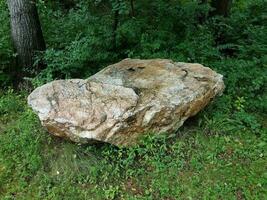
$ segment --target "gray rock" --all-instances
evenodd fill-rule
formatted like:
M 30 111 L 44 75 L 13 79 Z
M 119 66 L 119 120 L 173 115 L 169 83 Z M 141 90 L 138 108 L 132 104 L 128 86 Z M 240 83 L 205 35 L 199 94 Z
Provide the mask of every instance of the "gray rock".
M 92 141 L 98 141 L 107 142 L 119 146 L 127 146 L 137 144 L 141 136 L 149 131 L 158 134 L 162 133 L 167 134 L 177 130 L 184 122 L 188 118 L 196 114 L 202 109 L 218 94 L 222 94 L 224 87 L 223 76 L 200 64 L 176 63 L 170 60 L 160 59 L 149 60 L 129 59 L 125 59 L 119 63 L 109 66 L 86 80 L 79 79 L 63 80 L 59 80 L 51 82 L 40 87 L 33 91 L 28 98 L 28 103 L 38 115 L 44 127 L 51 133 L 57 136 L 66 138 L 79 143 L 84 143 Z

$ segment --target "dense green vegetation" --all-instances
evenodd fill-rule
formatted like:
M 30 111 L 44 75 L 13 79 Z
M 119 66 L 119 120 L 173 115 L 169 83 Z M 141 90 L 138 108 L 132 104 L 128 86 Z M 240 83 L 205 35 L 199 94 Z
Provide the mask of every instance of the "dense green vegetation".
M 73 1 L 47 1 L 39 0 L 37 5 L 47 47 L 46 51 L 35 56 L 36 64 L 40 62 L 45 63 L 45 68 L 39 72 L 33 68 L 19 69 L 11 43 L 8 10 L 5 1 L 0 1 L 0 154 L 0 199 L 239 199 L 267 199 L 267 71 L 267 25 L 266 21 L 267 5 L 266 0 L 234 0 L 228 16 L 211 15 L 213 9 L 207 1 L 177 0 L 134 1 L 134 13 L 129 1 L 120 0 L 104 1 L 77 0 Z M 76 77 L 85 78 L 111 63 L 115 63 L 127 57 L 136 58 L 169 58 L 176 61 L 197 62 L 209 67 L 224 75 L 226 87 L 224 95 L 218 98 L 203 111 L 189 121 L 176 133 L 168 137 L 145 137 L 142 145 L 128 149 L 119 149 L 110 145 L 79 145 L 50 136 L 42 129 L 39 120 L 26 105 L 26 98 L 32 85 L 37 86 L 55 79 Z M 25 78 L 24 83 L 16 84 L 17 75 L 20 70 L 30 71 L 32 76 Z M 114 27 L 115 13 L 118 14 L 118 25 Z

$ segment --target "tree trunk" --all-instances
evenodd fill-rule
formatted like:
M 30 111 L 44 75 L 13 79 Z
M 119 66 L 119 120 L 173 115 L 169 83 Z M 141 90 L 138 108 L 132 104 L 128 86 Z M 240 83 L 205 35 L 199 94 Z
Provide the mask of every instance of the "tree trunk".
M 130 0 L 131 10 L 131 16 L 134 17 L 135 17 L 135 11 L 134 4 L 134 0 Z
M 41 51 L 45 50 L 45 43 L 42 32 L 39 18 L 36 5 L 36 0 L 9 0 L 7 1 L 11 19 L 11 26 L 12 38 L 15 50 L 17 54 L 18 62 L 19 66 L 24 70 L 27 68 L 31 70 L 31 72 L 26 75 L 33 74 L 32 69 L 33 71 L 34 58 L 36 51 Z M 40 70 L 40 66 L 34 69 L 35 72 Z
M 212 15 L 220 15 L 226 17 L 229 15 L 230 10 L 232 2 L 232 0 L 214 0 L 211 2 L 211 6 L 215 9 L 212 13 Z
M 117 46 L 117 30 L 119 22 L 119 10 L 115 10 L 114 12 L 113 27 L 113 33 L 112 37 L 113 49 L 116 50 Z

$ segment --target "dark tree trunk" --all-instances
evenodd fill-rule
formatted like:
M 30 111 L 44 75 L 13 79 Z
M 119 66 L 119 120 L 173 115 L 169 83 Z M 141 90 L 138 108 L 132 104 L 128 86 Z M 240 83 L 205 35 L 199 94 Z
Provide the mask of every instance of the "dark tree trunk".
M 37 51 L 41 51 L 45 50 L 45 43 L 42 32 L 36 5 L 36 0 L 9 0 L 7 1 L 11 19 L 11 26 L 12 38 L 15 50 L 17 54 L 18 63 L 22 70 L 27 68 L 31 70 L 31 73 L 25 73 L 31 76 L 33 69 L 35 72 L 40 70 L 41 65 L 34 69 L 32 68 L 34 63 L 34 56 Z
M 131 8 L 131 16 L 134 17 L 135 17 L 135 11 L 134 4 L 134 0 L 130 0 Z
M 117 38 L 116 40 L 117 36 L 117 30 L 119 22 L 119 10 L 115 10 L 114 12 L 113 27 L 113 34 L 112 38 L 113 46 L 114 51 L 117 47 Z
M 214 0 L 211 2 L 211 6 L 215 9 L 214 10 L 211 14 L 214 15 L 220 15 L 225 17 L 229 16 L 230 8 L 231 8 L 232 0 Z

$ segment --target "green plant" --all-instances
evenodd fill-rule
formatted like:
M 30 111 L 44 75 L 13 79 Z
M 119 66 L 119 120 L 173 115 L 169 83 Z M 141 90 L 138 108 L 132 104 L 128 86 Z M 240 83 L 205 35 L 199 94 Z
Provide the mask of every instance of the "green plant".
M 241 111 L 243 111 L 245 107 L 245 104 L 246 102 L 244 97 L 237 97 L 237 99 L 234 103 L 234 108 L 235 106 L 236 110 Z
M 13 59 L 11 43 L 10 44 L 9 24 L 8 14 L 7 7 L 4 1 L 0 1 L 0 11 L 1 9 L 0 16 L 0 22 L 1 26 L 0 31 L 0 84 L 3 85 L 10 85 L 10 83 L 13 77 L 11 64 Z
M 109 186 L 109 188 L 104 191 L 105 193 L 105 198 L 108 199 L 112 200 L 115 199 L 118 194 L 119 188 L 118 186 L 112 187 L 114 186 Z

